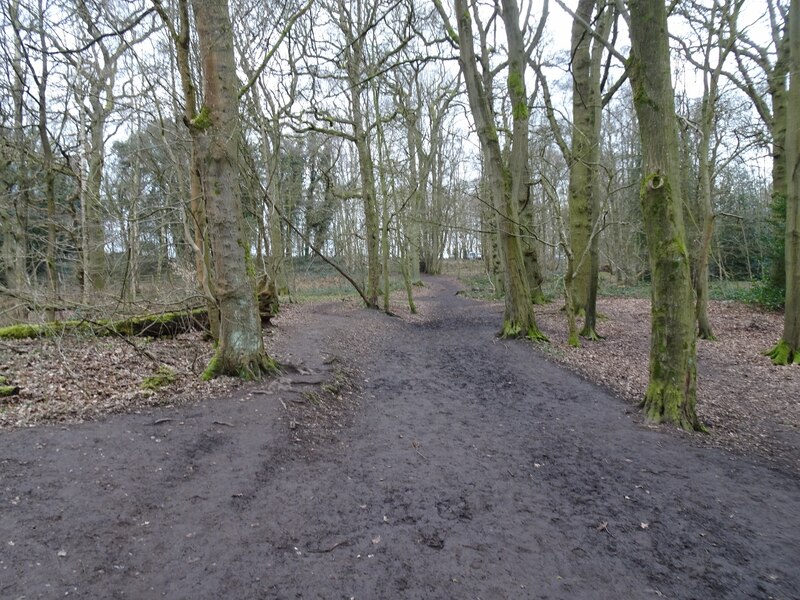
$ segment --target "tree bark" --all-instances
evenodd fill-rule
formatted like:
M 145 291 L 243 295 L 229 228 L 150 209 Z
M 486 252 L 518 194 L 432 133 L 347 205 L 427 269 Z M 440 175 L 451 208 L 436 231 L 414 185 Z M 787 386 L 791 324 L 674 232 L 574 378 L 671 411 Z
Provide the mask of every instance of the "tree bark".
M 787 187 L 786 202 L 785 257 L 786 275 L 784 326 L 782 338 L 769 354 L 776 365 L 800 364 L 800 0 L 792 0 L 789 13 L 790 65 L 790 86 L 787 94 L 785 151 Z
M 595 118 L 594 103 L 598 100 L 592 83 L 592 37 L 584 25 L 591 22 L 596 0 L 579 0 L 572 26 L 571 50 L 572 54 L 572 122 L 568 200 L 570 243 L 574 257 L 577 261 L 571 284 L 575 311 L 585 311 L 588 299 L 591 274 L 591 266 L 588 254 L 592 231 L 593 147 L 600 142 L 595 136 Z
M 572 248 L 575 271 L 572 283 L 574 310 L 584 312 L 585 318 L 581 335 L 589 339 L 599 339 L 596 330 L 596 306 L 599 272 L 599 239 L 598 222 L 600 210 L 599 171 L 602 109 L 601 84 L 601 71 L 604 46 L 586 28 L 586 23 L 597 22 L 596 34 L 602 39 L 607 39 L 611 14 L 595 0 L 580 0 L 572 26 L 573 120 L 570 159 L 569 213 L 570 241 Z M 597 19 L 591 19 L 597 6 Z
M 465 80 L 470 107 L 480 141 L 491 194 L 497 216 L 500 247 L 504 260 L 505 311 L 501 336 L 506 337 L 527 337 L 537 340 L 546 339 L 536 324 L 530 287 L 521 246 L 517 194 L 520 186 L 524 180 L 524 172 L 519 172 L 520 167 L 527 168 L 514 152 L 523 152 L 518 146 L 512 149 L 514 172 L 504 164 L 498 135 L 491 107 L 490 91 L 478 73 L 472 28 L 472 21 L 467 0 L 455 0 L 460 52 L 459 60 Z M 504 18 L 509 39 L 509 66 L 508 87 L 512 97 L 512 110 L 514 114 L 515 140 L 528 135 L 516 130 L 524 126 L 527 130 L 528 118 L 527 98 L 525 94 L 524 63 L 520 64 L 511 47 L 514 43 L 514 28 L 519 35 L 518 12 L 515 0 L 503 0 Z M 506 10 L 516 16 L 515 20 Z
M 340 27 L 345 36 L 346 46 L 344 50 L 347 78 L 349 86 L 354 142 L 357 150 L 365 219 L 364 224 L 367 255 L 367 294 L 370 308 L 378 308 L 378 292 L 380 285 L 381 270 L 380 255 L 380 227 L 377 206 L 377 194 L 371 146 L 364 108 L 361 104 L 365 86 L 363 82 L 365 75 L 364 37 L 358 29 L 354 30 L 355 23 L 347 17 L 348 11 L 341 8 Z
M 240 137 L 238 107 L 238 81 L 234 56 L 232 30 L 227 0 L 192 0 L 203 71 L 204 106 L 190 124 L 204 196 L 215 276 L 216 297 L 220 313 L 219 338 L 216 353 L 203 375 L 206 380 L 219 375 L 233 375 L 248 379 L 259 378 L 264 374 L 275 371 L 276 365 L 265 352 L 255 293 L 249 242 L 242 228 L 242 211 L 238 182 Z
M 523 37 L 519 22 L 520 16 L 516 0 L 502 0 L 502 14 L 508 45 L 508 90 L 512 108 L 512 131 L 511 150 L 508 166 L 508 175 L 510 179 L 512 201 L 518 205 L 520 224 L 520 243 L 531 300 L 534 304 L 545 302 L 542 287 L 543 279 L 536 246 L 537 242 L 533 235 L 533 205 L 530 200 L 529 149 L 529 114 L 525 72 L 527 64 L 527 54 Z
M 696 393 L 696 342 L 692 285 L 682 212 L 678 151 L 677 123 L 674 110 L 674 93 L 672 89 L 666 12 L 663 0 L 630 0 L 632 52 L 629 71 L 642 142 L 644 179 L 640 192 L 651 273 L 651 343 L 648 387 L 643 403 L 647 419 L 653 422 L 670 422 L 688 430 L 703 429 L 695 413 Z

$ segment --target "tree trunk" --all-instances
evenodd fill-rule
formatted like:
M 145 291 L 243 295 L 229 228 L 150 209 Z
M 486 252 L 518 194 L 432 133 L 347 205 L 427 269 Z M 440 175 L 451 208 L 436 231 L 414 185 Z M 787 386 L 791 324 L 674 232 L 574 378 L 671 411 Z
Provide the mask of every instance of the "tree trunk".
M 456 0 L 455 5 L 458 27 L 460 56 L 459 60 L 465 80 L 470 107 L 480 141 L 491 195 L 497 215 L 500 250 L 504 259 L 505 312 L 501 336 L 506 337 L 527 337 L 537 340 L 546 339 L 536 324 L 529 282 L 527 276 L 520 239 L 517 198 L 524 179 L 524 169 L 528 166 L 519 158 L 524 149 L 517 147 L 512 149 L 514 172 L 504 165 L 488 90 L 478 73 L 470 13 L 467 0 Z M 515 141 L 523 136 L 527 141 L 527 134 L 517 130 L 528 126 L 528 112 L 524 76 L 524 62 L 520 63 L 518 54 L 510 47 L 518 43 L 513 31 L 520 37 L 518 13 L 515 0 L 503 0 L 503 11 L 510 48 L 508 85 L 512 98 L 512 109 L 514 116 Z
M 570 243 L 572 248 L 575 272 L 573 282 L 573 295 L 574 309 L 584 313 L 585 319 L 581 335 L 590 339 L 599 339 L 596 330 L 596 305 L 599 271 L 599 232 L 597 227 L 600 210 L 599 171 L 602 106 L 601 89 L 601 75 L 603 47 L 586 28 L 586 23 L 598 22 L 596 34 L 605 39 L 608 35 L 610 20 L 602 5 L 599 9 L 597 19 L 591 18 L 597 4 L 596 0 L 580 0 L 572 27 L 573 121 L 570 152 L 569 215 Z
M 591 274 L 590 270 L 589 249 L 592 230 L 592 148 L 598 142 L 594 138 L 594 114 L 593 105 L 596 100 L 592 83 L 592 58 L 591 53 L 592 37 L 584 25 L 591 22 L 596 0 L 579 0 L 572 26 L 572 115 L 568 203 L 570 242 L 574 258 L 577 262 L 572 280 L 572 296 L 575 310 L 584 313 L 588 299 Z
M 719 82 L 724 64 L 732 51 L 735 37 L 731 35 L 725 36 L 724 19 L 737 20 L 742 0 L 734 2 L 727 0 L 724 5 L 712 8 L 704 23 L 703 58 L 703 94 L 701 105 L 698 150 L 698 192 L 695 199 L 686 203 L 689 213 L 687 232 L 691 262 L 693 285 L 696 297 L 695 307 L 698 336 L 702 339 L 715 340 L 708 316 L 709 281 L 709 262 L 714 226 L 714 216 L 712 208 L 713 172 L 716 161 L 716 148 L 712 152 L 711 143 L 716 115 L 719 90 Z M 712 58 L 717 63 L 712 66 Z
M 105 131 L 106 113 L 99 99 L 90 98 L 92 111 L 89 117 L 88 143 L 86 147 L 88 171 L 81 201 L 85 204 L 85 235 L 86 245 L 83 249 L 84 253 L 86 279 L 84 283 L 85 294 L 104 290 L 106 286 L 106 267 L 104 222 L 101 196 L 103 172 L 105 161 Z M 95 87 L 94 92 L 99 98 L 99 87 Z
M 693 287 L 696 299 L 695 310 L 698 338 L 710 340 L 715 339 L 708 316 L 709 280 L 709 260 L 713 231 L 714 217 L 712 213 L 711 196 L 712 192 L 711 163 L 708 155 L 713 115 L 713 109 L 705 106 L 714 96 L 703 99 L 703 120 L 698 160 L 699 164 L 699 189 L 695 203 L 687 202 L 692 213 L 692 225 L 688 233 Z M 711 111 L 706 122 L 706 111 Z M 715 84 L 713 93 L 717 94 Z
M 632 53 L 629 71 L 642 142 L 644 179 L 640 192 L 652 279 L 651 292 L 651 344 L 648 388 L 643 403 L 647 419 L 653 422 L 670 422 L 688 430 L 698 430 L 702 428 L 695 411 L 696 393 L 696 341 L 691 277 L 682 212 L 678 151 L 678 137 L 671 77 L 666 11 L 663 0 L 630 0 Z
M 193 0 L 193 5 L 203 71 L 204 106 L 191 123 L 192 138 L 203 188 L 215 275 L 216 297 L 220 312 L 219 337 L 216 353 L 203 375 L 207 379 L 220 375 L 232 375 L 253 379 L 274 371 L 277 367 L 264 350 L 261 326 L 255 294 L 249 243 L 242 226 L 242 209 L 239 194 L 239 147 L 238 82 L 234 58 L 232 30 L 227 0 Z
M 362 198 L 365 218 L 364 223 L 367 258 L 367 294 L 370 308 L 378 308 L 378 292 L 380 285 L 381 268 L 380 261 L 380 229 L 377 207 L 377 197 L 373 160 L 365 111 L 362 105 L 362 95 L 364 88 L 364 37 L 357 31 L 353 31 L 353 22 L 342 22 L 341 27 L 346 37 L 347 46 L 344 51 L 349 88 L 352 115 L 353 137 L 358 156 Z
M 537 241 L 533 235 L 533 205 L 530 198 L 529 153 L 529 114 L 525 75 L 527 63 L 527 53 L 519 23 L 520 17 L 516 0 L 502 0 L 504 26 L 508 42 L 508 89 L 512 107 L 512 137 L 508 168 L 511 186 L 511 200 L 517 204 L 521 225 L 520 232 L 520 242 L 531 302 L 535 304 L 544 302 L 544 295 L 541 287 L 543 280 L 536 247 Z
M 772 103 L 772 120 L 770 126 L 772 137 L 772 208 L 777 230 L 784 225 L 786 215 L 787 189 L 788 184 L 787 161 L 785 154 L 787 131 L 787 118 L 788 108 L 786 82 L 788 71 L 788 58 L 782 54 L 782 46 L 778 47 L 778 58 L 774 68 L 768 77 L 770 96 Z M 786 285 L 785 247 L 780 249 L 780 243 L 775 243 L 778 247 L 774 252 L 773 262 L 770 279 L 775 287 L 780 288 Z
M 800 0 L 792 0 L 789 13 L 790 41 L 790 85 L 788 93 L 787 111 L 786 142 L 785 149 L 787 186 L 786 205 L 785 255 L 786 273 L 784 327 L 782 338 L 777 345 L 769 354 L 776 365 L 800 364 Z

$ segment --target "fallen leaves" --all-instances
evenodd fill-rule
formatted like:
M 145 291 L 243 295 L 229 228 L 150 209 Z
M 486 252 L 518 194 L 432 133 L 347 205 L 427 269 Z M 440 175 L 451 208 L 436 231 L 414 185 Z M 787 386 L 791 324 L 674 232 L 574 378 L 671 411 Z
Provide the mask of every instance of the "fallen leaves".
M 707 442 L 740 451 L 755 452 L 771 460 L 780 460 L 800 472 L 800 454 L 792 442 L 800 426 L 800 369 L 774 366 L 762 353 L 781 337 L 783 319 L 781 314 L 760 311 L 736 302 L 711 301 L 709 305 L 709 316 L 717 341 L 698 340 L 698 388 L 697 410 L 701 420 L 709 430 Z M 567 345 L 564 314 L 560 310 L 563 303 L 558 301 L 537 308 L 537 323 L 552 343 L 539 347 L 553 359 L 635 405 L 641 401 L 647 386 L 650 327 L 650 302 L 641 298 L 598 298 L 598 311 L 607 317 L 599 321 L 598 330 L 606 338 L 598 343 L 581 339 L 581 347 L 572 349 Z

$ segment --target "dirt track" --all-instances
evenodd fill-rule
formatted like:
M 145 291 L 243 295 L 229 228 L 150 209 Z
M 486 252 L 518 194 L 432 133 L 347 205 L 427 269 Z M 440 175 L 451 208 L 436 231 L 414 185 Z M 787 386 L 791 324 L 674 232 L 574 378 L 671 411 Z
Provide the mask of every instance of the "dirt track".
M 627 405 L 545 360 L 531 344 L 494 340 L 500 319 L 495 309 L 457 296 L 454 282 L 433 279 L 420 302 L 424 318 L 410 321 L 331 304 L 311 308 L 299 331 L 284 331 L 286 348 L 314 374 L 295 376 L 295 384 L 329 373 L 331 354 L 348 364 L 358 359 L 363 397 L 333 441 L 291 416 L 302 393 L 289 381 L 261 385 L 254 393 L 138 415 L 118 415 L 98 423 L 7 432 L 0 435 L 0 598 L 359 598 L 601 598 L 800 598 L 800 483 L 792 474 L 770 469 L 761 462 L 700 445 L 693 437 L 643 427 Z M 360 351 L 352 342 L 359 327 L 379 327 L 389 334 Z

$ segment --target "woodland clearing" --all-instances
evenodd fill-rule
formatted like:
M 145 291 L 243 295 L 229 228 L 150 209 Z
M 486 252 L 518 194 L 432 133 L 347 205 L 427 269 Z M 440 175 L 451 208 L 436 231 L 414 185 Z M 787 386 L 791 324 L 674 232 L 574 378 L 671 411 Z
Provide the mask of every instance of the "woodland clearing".
M 557 302 L 536 312 L 550 345 L 495 339 L 502 305 L 463 298 L 452 278 L 435 278 L 418 292 L 419 315 L 397 310 L 400 319 L 360 308 L 351 300 L 287 306 L 268 333 L 267 346 L 287 368 L 283 377 L 246 386 L 228 378 L 202 384 L 197 376 L 211 352 L 210 345 L 191 335 L 145 343 L 149 356 L 120 339 L 69 338 L 3 342 L 1 365 L 23 392 L 0 412 L 5 429 L 0 438 L 0 595 L 7 597 L 268 598 L 392 597 L 673 598 L 793 598 L 799 588 L 800 430 L 800 370 L 774 366 L 760 354 L 779 334 L 780 317 L 732 303 L 713 303 L 712 314 L 719 341 L 699 343 L 699 410 L 710 433 L 691 435 L 642 423 L 634 404 L 646 383 L 647 301 L 602 299 L 601 342 L 569 349 Z M 172 369 L 174 379 L 153 391 L 141 390 L 143 378 L 154 375 L 154 359 Z M 579 378 L 553 363 L 562 362 L 584 375 Z M 587 379 L 615 392 L 622 402 Z

